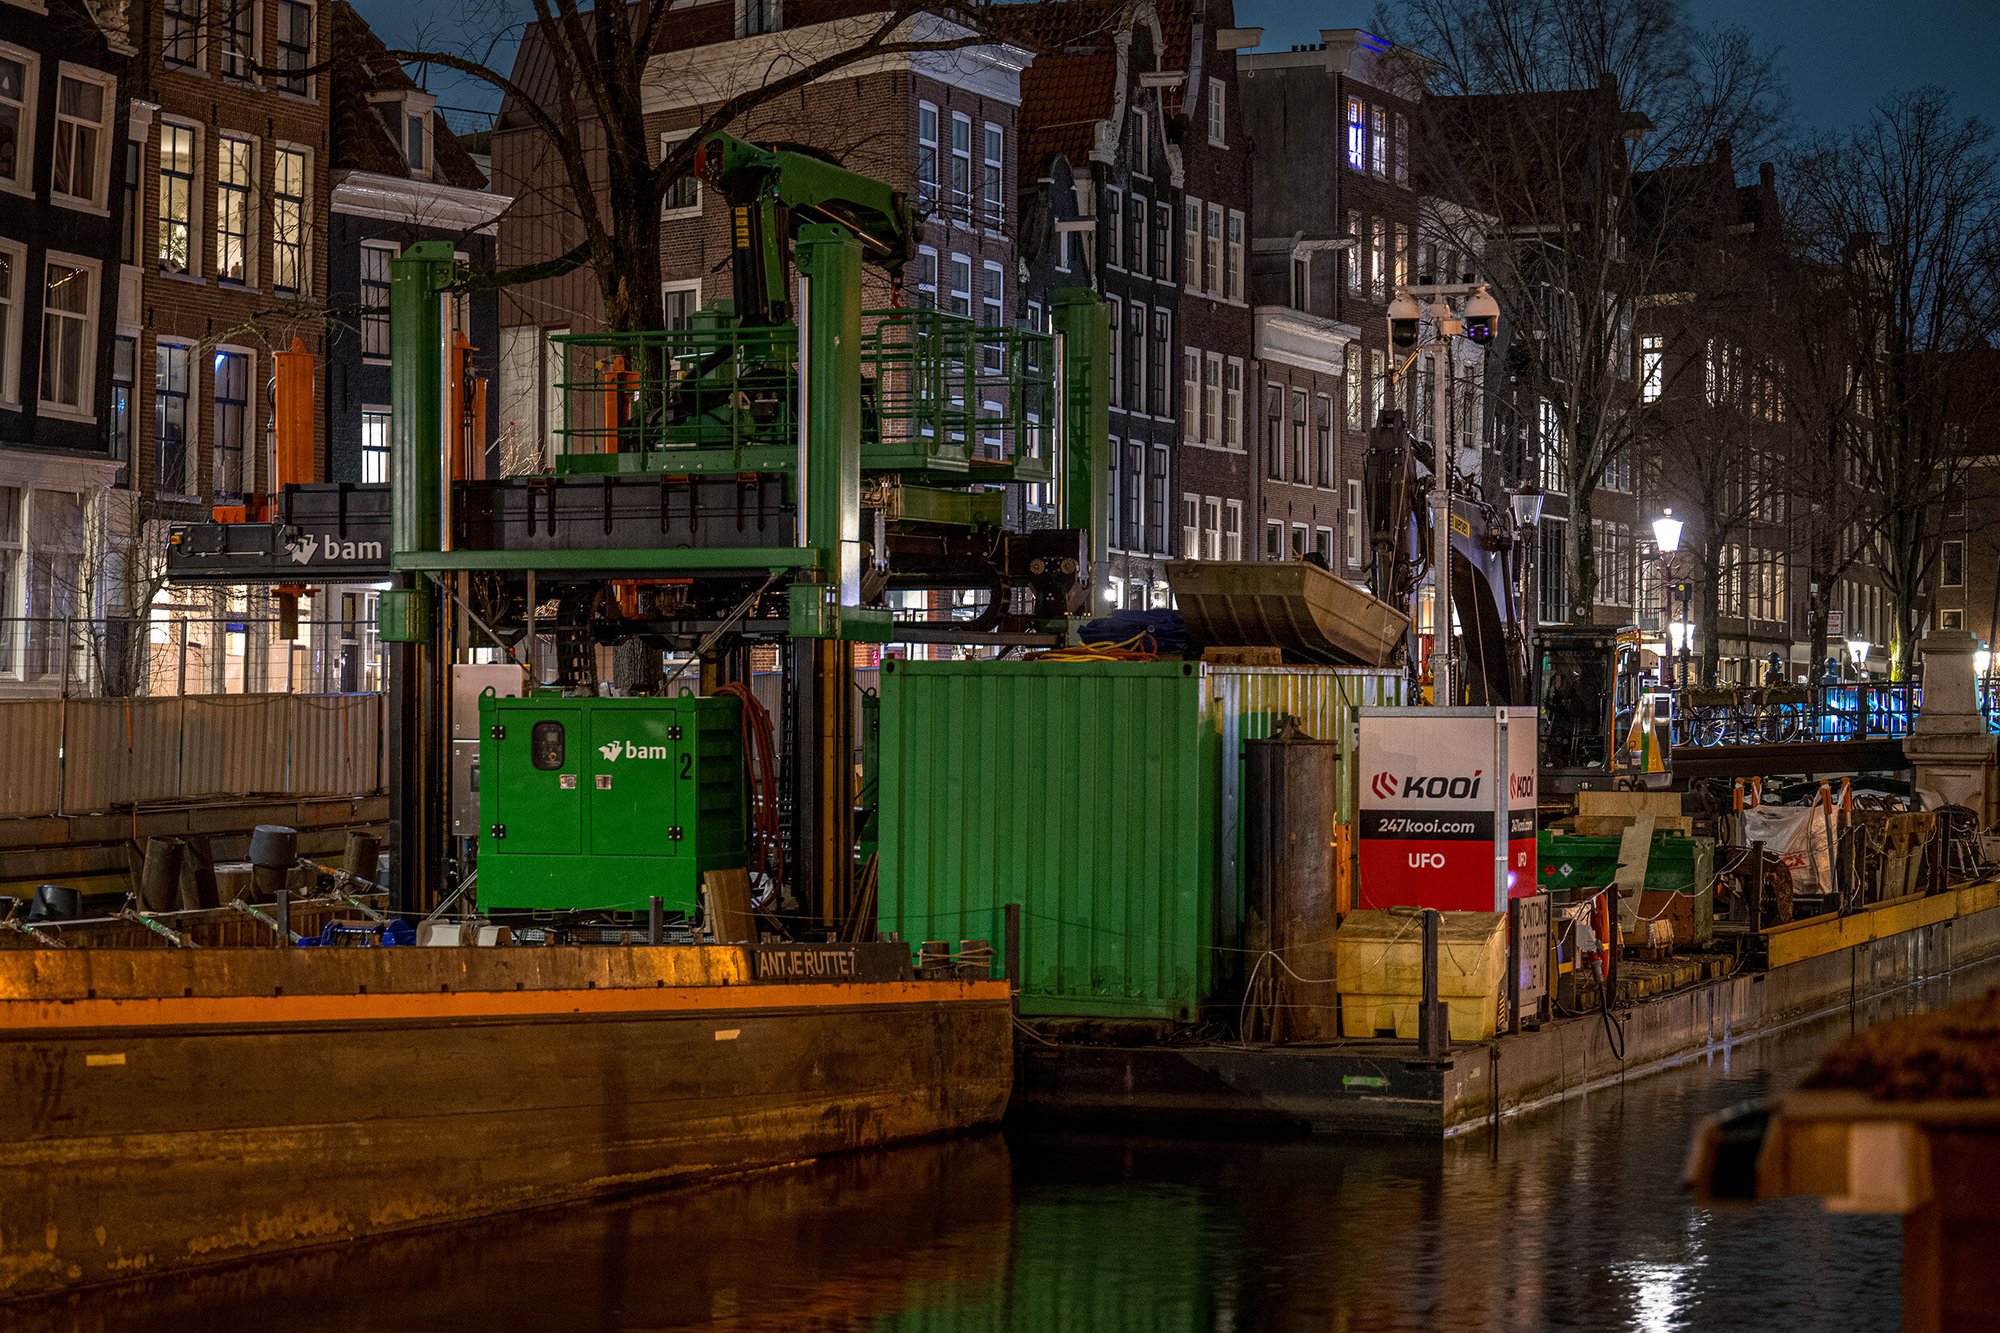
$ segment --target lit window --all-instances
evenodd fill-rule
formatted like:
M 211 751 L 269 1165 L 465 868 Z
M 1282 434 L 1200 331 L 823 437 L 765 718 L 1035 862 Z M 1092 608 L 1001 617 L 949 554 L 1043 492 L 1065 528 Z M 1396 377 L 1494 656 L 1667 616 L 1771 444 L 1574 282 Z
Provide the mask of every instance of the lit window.
M 156 466 L 158 487 L 168 494 L 187 494 L 187 432 L 189 420 L 190 347 L 183 344 L 161 342 L 156 345 Z
M 159 205 L 158 259 L 162 272 L 181 274 L 193 272 L 191 245 L 196 174 L 198 165 L 197 131 L 194 127 L 173 122 L 162 122 L 159 170 Z
M 1388 150 L 1387 115 L 1385 109 L 1378 106 L 1371 109 L 1371 163 L 1373 174 L 1379 177 L 1386 177 L 1388 170 Z
M 1360 430 L 1363 425 L 1363 388 L 1359 352 L 1356 344 L 1348 343 L 1345 348 L 1343 373 L 1346 404 L 1347 424 L 1350 430 Z
M 1345 519 L 1347 537 L 1346 548 L 1346 559 L 1349 568 L 1357 568 L 1362 564 L 1365 537 L 1361 520 L 1362 498 L 1362 482 L 1351 478 L 1346 484 L 1347 497 Z
M 108 120 L 112 98 L 105 83 L 64 73 L 59 76 L 51 190 L 56 196 L 98 206 L 104 202 L 104 151 L 108 138 Z
M 1203 377 L 1203 408 L 1206 438 L 1219 443 L 1223 441 L 1225 428 L 1221 385 L 1222 377 L 1222 358 L 1218 353 L 1205 353 Z
M 253 251 L 250 240 L 254 178 L 255 146 L 249 139 L 225 134 L 217 142 L 215 202 L 216 228 L 216 276 L 218 281 L 242 284 L 250 281 L 250 264 Z M 365 250 L 363 257 L 364 274 L 367 260 Z
M 1409 125 L 1406 115 L 1398 112 L 1394 118 L 1394 144 L 1393 151 L 1395 184 L 1408 185 Z
M 309 285 L 310 276 L 306 246 L 306 230 L 308 179 L 308 160 L 304 150 L 281 147 L 276 151 L 273 196 L 273 237 L 272 244 L 273 284 L 278 291 L 305 292 Z
M 1664 376 L 1664 339 L 1662 335 L 1650 334 L 1641 336 L 1640 347 L 1642 400 L 1649 403 L 1656 401 L 1662 396 Z
M 1360 98 L 1349 97 L 1346 101 L 1346 157 L 1348 166 L 1355 171 L 1365 170 L 1367 163 L 1367 135 L 1365 106 Z
M 1183 367 L 1183 429 L 1185 438 L 1192 443 L 1203 443 L 1200 398 L 1201 353 L 1196 348 L 1185 348 Z
M 224 20 L 224 45 L 221 62 L 223 75 L 233 79 L 250 80 L 259 55 L 256 37 L 257 0 L 227 0 Z
M 1231 500 L 1225 501 L 1222 559 L 1229 561 L 1239 561 L 1243 559 L 1242 541 L 1243 507 L 1241 500 Z
M 96 286 L 97 268 L 52 257 L 47 260 L 42 334 L 41 397 L 42 405 L 77 414 L 89 413 L 94 406 L 93 361 L 96 342 L 93 329 L 97 300 Z
M 0 402 L 17 402 L 17 358 L 20 352 L 18 322 L 21 316 L 21 304 L 17 291 L 18 275 L 24 272 L 24 252 L 15 248 L 0 248 Z
M 385 408 L 364 408 L 362 415 L 360 459 L 360 481 L 364 483 L 383 483 L 389 480 L 390 434 L 390 412 Z
M 1223 418 L 1223 444 L 1230 449 L 1242 449 L 1242 404 L 1244 365 L 1242 358 L 1230 357 L 1225 362 Z
M 130 461 L 132 438 L 132 397 L 136 375 L 137 341 L 134 337 L 120 336 L 114 339 L 114 358 L 111 382 L 111 418 L 110 439 L 112 460 L 122 462 Z
M 26 189 L 30 180 L 34 142 L 33 87 L 36 67 L 32 57 L 24 53 L 0 53 L 0 179 Z

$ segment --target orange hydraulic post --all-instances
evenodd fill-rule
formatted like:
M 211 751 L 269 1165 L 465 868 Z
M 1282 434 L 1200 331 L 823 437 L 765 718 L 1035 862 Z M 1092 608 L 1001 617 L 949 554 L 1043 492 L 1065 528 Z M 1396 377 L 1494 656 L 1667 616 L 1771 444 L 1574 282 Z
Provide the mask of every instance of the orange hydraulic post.
M 272 499 L 285 485 L 307 483 L 314 481 L 314 378 L 316 358 L 296 336 L 289 350 L 275 353 L 276 373 L 274 429 L 275 443 L 274 475 L 270 478 Z
M 631 397 L 636 395 L 639 385 L 638 372 L 628 369 L 624 355 L 618 353 L 607 363 L 601 363 L 604 367 L 603 407 L 604 439 L 603 453 L 619 453 L 618 433 L 625 423 Z
M 473 347 L 465 333 L 461 330 L 455 334 L 453 353 L 447 367 L 447 391 L 449 395 L 449 420 L 458 424 L 455 436 L 445 444 L 451 451 L 451 476 L 454 481 L 466 479 L 469 470 L 467 465 L 469 453 L 467 437 L 468 374 Z
M 468 452 L 468 473 L 482 479 L 486 474 L 487 441 L 486 436 L 488 379 L 484 376 L 471 376 L 471 398 L 467 430 Z

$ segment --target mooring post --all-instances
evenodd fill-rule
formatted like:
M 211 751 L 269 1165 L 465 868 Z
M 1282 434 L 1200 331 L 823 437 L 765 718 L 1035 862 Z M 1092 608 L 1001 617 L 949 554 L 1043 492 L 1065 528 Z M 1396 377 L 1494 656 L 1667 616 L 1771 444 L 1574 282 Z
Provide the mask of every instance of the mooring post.
M 657 894 L 649 898 L 648 917 L 648 945 L 657 946 L 663 944 L 664 913 L 663 898 Z
M 1758 934 L 1762 930 L 1764 901 L 1764 840 L 1754 840 L 1750 855 L 1751 869 L 1750 910 L 1752 935 Z
M 292 938 L 289 921 L 289 890 L 281 888 L 276 891 L 274 896 L 276 921 L 278 926 L 278 947 L 288 947 Z
M 1427 1059 L 1442 1059 L 1448 1045 L 1448 1012 L 1438 999 L 1439 980 L 1440 914 L 1436 909 L 1425 908 L 1422 915 L 1422 986 L 1418 1020 L 1419 1055 Z

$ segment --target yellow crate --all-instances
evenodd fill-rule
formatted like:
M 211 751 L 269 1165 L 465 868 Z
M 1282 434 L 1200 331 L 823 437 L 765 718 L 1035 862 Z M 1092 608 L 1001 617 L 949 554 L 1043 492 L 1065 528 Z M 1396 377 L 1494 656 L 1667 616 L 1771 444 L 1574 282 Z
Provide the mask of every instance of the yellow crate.
M 1418 998 L 1398 995 L 1344 995 L 1341 999 L 1341 1035 L 1346 1038 L 1376 1037 L 1391 1029 L 1398 1039 L 1415 1040 L 1418 1036 Z M 1465 996 L 1446 999 L 1449 1015 L 1448 1027 L 1451 1040 L 1458 1042 L 1478 1041 L 1493 1036 L 1498 1029 L 1500 1000 L 1496 993 L 1480 997 Z
M 1385 996 L 1415 1000 L 1422 993 L 1423 947 L 1422 921 L 1419 913 L 1370 909 L 1351 912 L 1336 933 L 1334 943 L 1336 990 L 1344 996 Z M 1500 994 L 1506 983 L 1506 915 L 1488 912 L 1441 912 L 1438 991 L 1440 998 L 1486 998 Z

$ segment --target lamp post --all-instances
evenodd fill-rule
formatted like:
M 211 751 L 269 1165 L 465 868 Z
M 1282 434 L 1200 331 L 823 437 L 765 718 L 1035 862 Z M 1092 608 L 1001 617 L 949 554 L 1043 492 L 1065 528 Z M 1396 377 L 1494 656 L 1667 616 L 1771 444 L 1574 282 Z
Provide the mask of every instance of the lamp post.
M 1434 704 L 1448 707 L 1456 702 L 1453 674 L 1450 580 L 1451 532 L 1451 483 L 1456 474 L 1454 441 L 1449 438 L 1448 373 L 1453 338 L 1463 337 L 1482 349 L 1490 343 L 1498 330 L 1499 306 L 1484 283 L 1422 283 L 1397 287 L 1387 313 L 1392 355 L 1428 351 L 1432 361 L 1432 478 L 1431 501 L 1433 584 L 1433 641 L 1431 658 Z M 1427 316 L 1431 325 L 1429 341 L 1424 341 L 1421 326 Z M 1453 311 L 1452 299 L 1463 300 L 1462 313 Z
M 1527 581 L 1529 535 L 1538 527 L 1546 496 L 1539 488 L 1524 479 L 1508 492 L 1510 511 L 1514 526 L 1513 573 L 1516 614 L 1514 618 L 1521 637 L 1521 658 L 1531 679 L 1536 670 L 1530 628 L 1535 623 L 1536 611 L 1531 602 Z
M 1873 646 L 1869 640 L 1851 637 L 1847 642 L 1851 663 L 1859 679 L 1865 680 L 1867 676 L 1866 658 Z
M 1661 516 L 1653 521 L 1655 543 L 1662 561 L 1662 619 L 1672 623 L 1672 603 L 1674 563 L 1684 525 L 1682 521 L 1674 517 L 1671 507 L 1665 507 Z M 1664 684 L 1671 691 L 1676 683 L 1673 667 L 1673 654 L 1680 648 L 1677 641 L 1670 645 L 1665 666 Z
M 1673 624 L 1674 637 L 1681 659 L 1681 678 L 1684 686 L 1692 688 L 1691 655 L 1695 639 L 1696 627 L 1688 616 L 1688 598 L 1686 585 L 1681 585 L 1683 592 L 1682 618 Z

